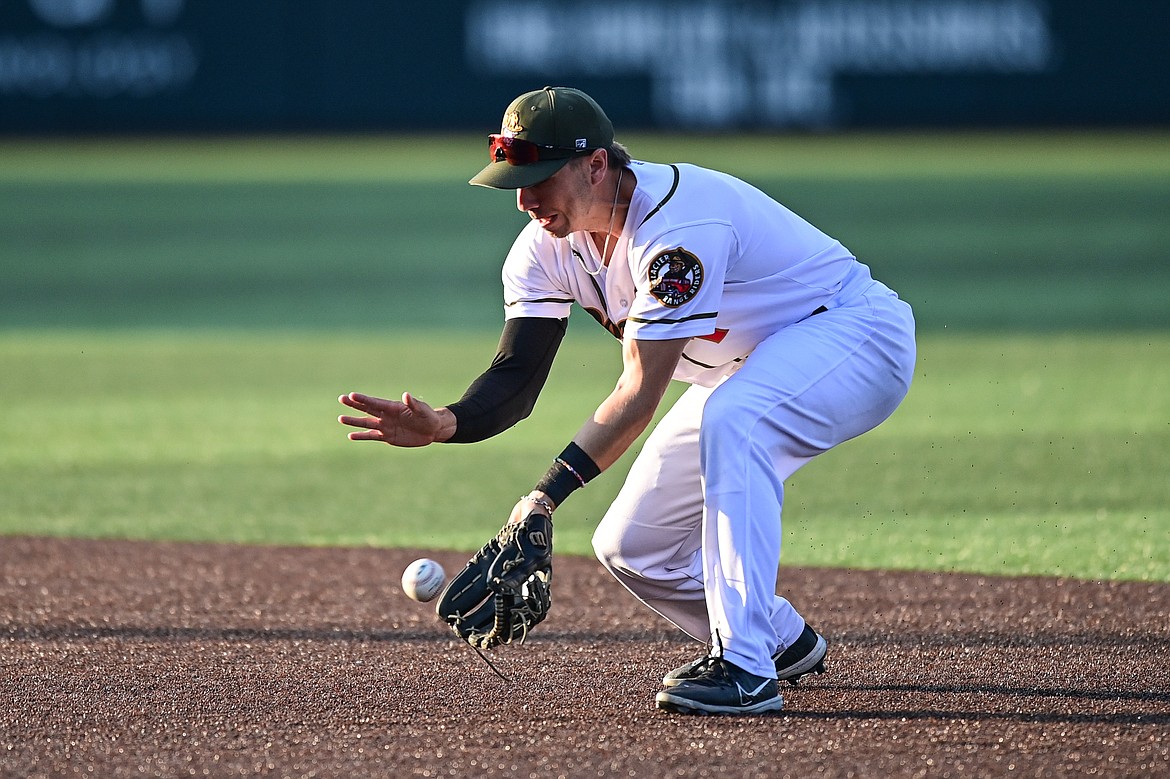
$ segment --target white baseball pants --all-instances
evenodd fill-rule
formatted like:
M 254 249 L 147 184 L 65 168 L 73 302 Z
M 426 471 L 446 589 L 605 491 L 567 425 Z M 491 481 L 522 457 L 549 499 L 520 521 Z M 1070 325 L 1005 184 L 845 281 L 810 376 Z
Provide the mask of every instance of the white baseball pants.
M 816 455 L 877 426 L 893 412 L 909 390 L 915 359 L 914 324 L 910 307 L 885 286 L 868 280 L 864 288 L 851 294 L 842 293 L 827 304 L 830 309 L 781 330 L 760 343 L 740 369 L 714 388 L 691 386 L 652 431 L 618 495 L 596 530 L 592 544 L 603 565 L 638 599 L 696 639 L 718 641 L 727 659 L 754 675 L 776 678 L 772 655 L 794 643 L 803 629 L 804 619 L 785 598 L 776 595 L 782 533 L 781 516 L 785 480 Z

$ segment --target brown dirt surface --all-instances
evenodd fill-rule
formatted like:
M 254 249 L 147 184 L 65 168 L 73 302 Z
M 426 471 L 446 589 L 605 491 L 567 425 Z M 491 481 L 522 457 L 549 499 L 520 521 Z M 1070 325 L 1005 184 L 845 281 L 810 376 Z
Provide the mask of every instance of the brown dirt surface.
M 591 559 L 556 557 L 553 611 L 524 645 L 494 649 L 491 659 L 512 681 L 505 683 L 439 622 L 430 606 L 407 600 L 399 588 L 400 572 L 417 556 L 433 556 L 452 573 L 467 555 L 410 550 L 263 547 L 8 537 L 0 542 L 0 775 L 14 776 L 200 776 L 769 777 L 1170 775 L 1170 584 L 942 574 L 782 568 L 781 588 L 830 641 L 829 673 L 784 687 L 785 711 L 760 717 L 688 717 L 654 710 L 661 674 L 703 651 L 634 600 Z

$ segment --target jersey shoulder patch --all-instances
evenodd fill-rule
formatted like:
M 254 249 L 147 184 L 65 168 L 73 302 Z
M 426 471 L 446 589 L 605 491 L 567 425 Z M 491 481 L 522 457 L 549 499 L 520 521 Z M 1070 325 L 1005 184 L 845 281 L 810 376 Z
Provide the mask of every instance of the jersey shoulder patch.
M 674 308 L 685 304 L 697 295 L 703 283 L 704 275 L 702 263 L 696 256 L 681 247 L 677 247 L 660 253 L 651 260 L 649 267 L 650 292 L 659 302 L 668 307 Z

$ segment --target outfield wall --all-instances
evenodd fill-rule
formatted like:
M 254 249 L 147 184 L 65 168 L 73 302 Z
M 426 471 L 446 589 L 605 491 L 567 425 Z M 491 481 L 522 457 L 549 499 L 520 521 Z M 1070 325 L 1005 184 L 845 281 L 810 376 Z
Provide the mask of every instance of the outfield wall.
M 446 0 L 423 7 L 377 0 L 5 0 L 0 3 L 0 133 L 489 130 L 511 96 L 550 83 L 579 85 L 601 99 L 620 127 L 694 130 L 1148 125 L 1170 123 L 1169 3 L 1164 0 L 801 0 L 758 2 L 707 0 L 566 3 L 549 0 Z

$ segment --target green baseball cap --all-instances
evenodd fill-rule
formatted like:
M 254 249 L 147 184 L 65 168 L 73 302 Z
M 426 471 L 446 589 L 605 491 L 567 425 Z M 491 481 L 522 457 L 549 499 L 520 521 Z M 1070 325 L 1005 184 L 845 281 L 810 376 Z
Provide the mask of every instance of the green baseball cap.
M 500 134 L 489 136 L 492 161 L 471 180 L 469 184 L 497 189 L 517 189 L 532 186 L 550 177 L 580 153 L 611 146 L 615 137 L 612 124 L 597 102 L 580 90 L 567 87 L 545 87 L 522 95 L 512 102 L 504 113 Z

